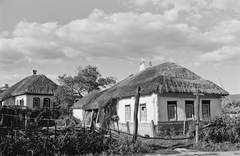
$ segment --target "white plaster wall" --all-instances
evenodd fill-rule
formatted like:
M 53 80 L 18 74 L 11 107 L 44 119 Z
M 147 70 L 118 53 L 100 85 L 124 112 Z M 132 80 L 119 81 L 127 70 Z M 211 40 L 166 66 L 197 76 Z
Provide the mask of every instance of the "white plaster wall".
M 73 109 L 73 116 L 78 119 L 83 120 L 83 110 L 81 109 Z
M 27 95 L 27 105 L 29 108 L 33 108 L 33 98 L 36 97 L 40 98 L 40 108 L 44 107 L 43 106 L 44 97 L 45 98 L 49 98 L 50 100 L 50 108 L 53 108 L 53 96 L 47 95 Z
M 157 94 L 153 94 L 149 95 L 141 96 L 139 100 L 139 111 L 140 109 L 140 104 L 146 104 L 147 116 L 147 121 L 140 121 L 140 114 L 138 110 L 138 115 L 139 123 L 150 123 L 153 119 L 154 123 L 156 123 L 158 122 L 157 113 L 158 109 L 157 104 Z M 125 107 L 126 105 L 130 105 L 131 109 L 131 120 L 128 122 L 131 123 L 133 122 L 134 106 L 135 101 L 135 97 L 130 97 L 132 98 L 124 98 L 119 100 L 117 106 L 117 110 L 119 118 L 120 118 L 119 123 L 126 123 L 125 116 Z
M 15 105 L 20 105 L 20 100 L 24 100 L 24 106 L 27 106 L 27 96 L 25 95 L 19 95 L 21 96 L 16 96 L 15 99 Z M 18 104 L 17 102 L 18 100 Z
M 15 98 L 14 97 L 10 97 L 10 98 L 4 100 L 2 104 L 5 105 L 11 105 L 15 104 Z
M 177 101 L 177 120 L 179 121 L 186 120 L 185 109 L 185 101 L 188 100 L 194 101 L 194 118 L 196 118 L 196 114 L 197 114 L 196 110 L 197 104 L 196 98 L 189 98 L 171 97 L 164 97 L 158 96 L 158 100 L 159 112 L 159 121 L 168 121 L 167 100 L 168 101 Z M 202 97 L 200 100 L 200 119 L 202 119 L 202 100 L 210 100 L 210 112 L 211 117 L 222 114 L 222 108 L 221 103 L 219 98 L 206 98 Z

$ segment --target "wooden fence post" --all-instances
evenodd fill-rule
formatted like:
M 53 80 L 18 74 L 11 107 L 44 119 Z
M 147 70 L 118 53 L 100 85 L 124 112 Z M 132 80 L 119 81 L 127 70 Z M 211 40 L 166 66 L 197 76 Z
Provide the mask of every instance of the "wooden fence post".
M 110 145 L 112 141 L 112 139 L 111 128 L 109 129 L 110 131 Z
M 48 145 L 49 133 L 49 119 L 47 119 L 47 143 Z
M 131 134 L 130 133 L 129 121 L 126 122 L 127 129 L 127 133 Z
M 54 133 L 55 131 L 55 138 L 54 138 L 56 141 L 57 135 L 56 137 L 57 133 L 56 130 L 57 132 L 56 128 L 57 129 L 56 121 L 54 119 L 55 125 L 54 127 L 55 129 Z
M 155 137 L 156 136 L 156 132 L 154 122 L 155 121 L 151 120 L 151 126 L 153 137 Z
M 92 130 L 93 126 L 93 120 L 94 110 L 92 110 L 91 114 L 90 127 Z
M 140 91 L 141 90 L 140 87 L 137 87 L 135 98 L 134 113 L 134 122 L 133 137 L 133 141 L 132 139 L 133 143 L 135 143 L 137 139 L 138 129 L 138 109 L 139 105 Z
M 199 120 L 200 116 L 199 118 L 200 104 L 200 97 L 199 96 L 204 94 L 200 94 L 198 89 L 197 87 L 197 92 L 193 95 L 196 95 L 197 107 L 196 106 L 197 110 L 196 113 L 197 111 L 196 122 L 196 135 L 195 133 L 196 145 L 198 143 L 199 137 Z
M 36 123 L 37 127 L 36 125 L 37 129 L 36 131 L 37 137 L 37 144 L 38 142 L 38 121 L 36 119 Z
M 184 120 L 183 125 L 183 135 L 185 135 L 186 131 L 185 133 L 186 129 L 186 120 Z

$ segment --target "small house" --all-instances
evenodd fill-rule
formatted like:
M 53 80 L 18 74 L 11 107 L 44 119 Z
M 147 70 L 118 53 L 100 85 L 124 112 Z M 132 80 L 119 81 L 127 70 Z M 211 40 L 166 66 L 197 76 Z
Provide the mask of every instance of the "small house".
M 3 106 L 4 105 L 15 105 L 26 106 L 29 108 L 37 109 L 44 108 L 53 108 L 53 96 L 58 86 L 58 85 L 44 75 L 40 74 L 37 74 L 37 70 L 33 70 L 33 74 L 32 75 L 25 78 L 20 81 L 12 86 L 4 90 L 0 95 L 0 100 Z
M 223 114 L 222 113 L 221 98 L 228 95 L 229 93 L 214 83 L 199 76 L 193 72 L 179 65 L 170 62 L 164 63 L 154 66 L 151 63 L 147 64 L 144 62 L 140 64 L 140 70 L 135 74 L 131 75 L 107 90 L 98 93 L 94 96 L 86 96 L 84 101 L 78 100 L 83 105 L 82 109 L 86 111 L 104 109 L 111 107 L 111 114 L 119 116 L 119 129 L 125 131 L 127 130 L 127 126 L 128 124 L 131 134 L 133 130 L 133 118 L 136 89 L 139 87 L 141 88 L 138 113 L 138 132 L 143 135 L 147 134 L 153 137 L 152 128 L 152 122 L 158 131 L 165 125 L 172 125 L 180 123 L 190 120 L 195 120 L 197 113 L 197 102 L 195 93 L 198 91 L 203 94 L 200 97 L 199 115 L 201 120 L 205 118 L 209 118 Z

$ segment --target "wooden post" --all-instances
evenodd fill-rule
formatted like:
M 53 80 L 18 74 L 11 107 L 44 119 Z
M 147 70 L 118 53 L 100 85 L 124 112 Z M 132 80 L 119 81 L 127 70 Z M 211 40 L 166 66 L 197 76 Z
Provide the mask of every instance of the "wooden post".
M 93 126 L 93 118 L 94 110 L 92 110 L 91 114 L 90 127 L 92 130 Z
M 109 129 L 110 135 L 110 145 L 112 141 L 112 139 L 111 128 Z
M 151 126 L 153 137 L 157 136 L 156 135 L 155 127 L 154 122 L 155 121 L 151 120 Z
M 185 127 L 186 129 L 186 120 L 184 120 L 183 125 L 183 134 L 184 136 L 186 132 L 184 131 L 186 131 Z
M 133 137 L 133 141 L 132 139 L 133 143 L 135 143 L 137 139 L 138 129 L 138 109 L 139 105 L 140 91 L 141 90 L 139 86 L 136 91 L 135 99 L 134 110 L 134 122 Z
M 127 128 L 127 133 L 131 134 L 130 133 L 130 131 L 129 122 L 127 120 L 126 124 Z
M 54 119 L 55 124 L 54 129 L 55 127 L 55 132 L 54 130 L 55 133 L 55 137 L 54 138 L 56 141 L 57 135 L 56 137 L 57 133 L 56 130 L 57 132 L 56 128 L 57 129 L 56 125 L 56 121 Z
M 37 139 L 37 144 L 38 142 L 38 121 L 36 119 L 36 126 L 37 124 L 36 128 L 37 127 L 36 131 Z
M 199 96 L 204 94 L 200 94 L 198 89 L 197 87 L 197 92 L 193 95 L 196 95 L 197 107 L 196 106 L 197 111 L 195 112 L 197 112 L 196 119 L 196 135 L 195 137 L 196 141 L 196 145 L 198 143 L 199 139 L 199 120 L 200 116 L 199 118 L 200 104 L 200 97 Z
M 27 113 L 25 111 L 25 118 L 24 120 L 25 124 L 25 131 L 27 128 Z
M 49 119 L 47 119 L 47 141 L 46 141 L 48 145 L 49 133 Z

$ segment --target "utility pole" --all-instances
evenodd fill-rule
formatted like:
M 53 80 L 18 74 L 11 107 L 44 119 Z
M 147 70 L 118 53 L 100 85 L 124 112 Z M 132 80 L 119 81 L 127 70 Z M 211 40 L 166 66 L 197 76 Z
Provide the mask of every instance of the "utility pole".
M 196 143 L 197 144 L 199 140 L 199 119 L 200 117 L 199 116 L 200 112 L 199 114 L 200 110 L 200 97 L 198 96 L 203 95 L 205 95 L 200 93 L 199 92 L 198 88 L 197 87 L 197 92 L 193 95 L 196 95 L 197 107 L 196 106 L 197 109 L 196 114 L 197 112 L 196 121 L 196 131 L 195 135 Z

